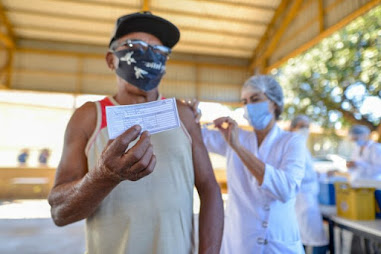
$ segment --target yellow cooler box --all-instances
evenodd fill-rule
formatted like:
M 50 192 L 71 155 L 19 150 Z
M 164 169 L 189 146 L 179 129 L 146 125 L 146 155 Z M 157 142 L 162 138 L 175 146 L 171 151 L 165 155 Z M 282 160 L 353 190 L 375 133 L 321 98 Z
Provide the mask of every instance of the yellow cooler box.
M 375 188 L 352 188 L 349 183 L 340 182 L 336 182 L 335 185 L 337 215 L 346 218 L 356 220 L 375 220 L 375 199 L 374 195 L 375 191 Z

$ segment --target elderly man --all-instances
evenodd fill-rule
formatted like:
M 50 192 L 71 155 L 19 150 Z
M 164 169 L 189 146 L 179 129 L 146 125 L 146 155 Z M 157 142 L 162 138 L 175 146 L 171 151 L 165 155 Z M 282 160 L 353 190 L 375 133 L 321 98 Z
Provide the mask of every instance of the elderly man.
M 49 198 L 53 220 L 60 227 L 86 218 L 87 253 L 126 253 L 137 254 L 160 253 L 164 254 L 179 253 L 190 254 L 193 248 L 193 189 L 195 184 L 200 196 L 201 204 L 199 222 L 199 253 L 219 253 L 223 226 L 223 207 L 219 188 L 214 176 L 208 155 L 203 143 L 200 128 L 194 121 L 192 111 L 178 100 L 177 105 L 182 127 L 151 135 L 146 131 L 141 133 L 141 126 L 133 126 L 114 140 L 110 140 L 107 133 L 107 123 L 105 117 L 105 106 L 135 104 L 153 101 L 161 99 L 158 88 L 161 79 L 165 72 L 165 64 L 173 46 L 178 42 L 180 34 L 176 26 L 164 19 L 147 12 L 124 15 L 117 20 L 115 30 L 110 42 L 106 58 L 108 67 L 116 73 L 117 93 L 98 102 L 89 102 L 76 110 L 67 126 L 63 154 L 57 170 L 56 181 Z M 132 142 L 139 137 L 138 142 Z
M 313 166 L 312 157 L 310 153 L 306 148 L 305 174 L 301 184 L 299 193 L 296 196 L 295 208 L 302 242 L 305 248 L 312 248 L 312 254 L 325 254 L 328 248 L 328 239 L 324 230 L 321 212 L 320 212 L 318 200 L 319 187 L 318 178 Z M 307 140 L 309 133 L 310 119 L 305 115 L 297 115 L 291 122 L 290 127 L 290 131 L 299 133 Z

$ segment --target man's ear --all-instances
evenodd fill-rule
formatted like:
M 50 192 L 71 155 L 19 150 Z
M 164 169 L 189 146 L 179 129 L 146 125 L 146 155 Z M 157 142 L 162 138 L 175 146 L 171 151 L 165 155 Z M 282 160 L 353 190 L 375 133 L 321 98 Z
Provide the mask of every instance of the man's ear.
M 117 67 L 115 67 L 116 63 L 116 61 L 115 61 L 113 53 L 109 52 L 107 52 L 105 58 L 107 65 L 111 70 L 113 70 Z

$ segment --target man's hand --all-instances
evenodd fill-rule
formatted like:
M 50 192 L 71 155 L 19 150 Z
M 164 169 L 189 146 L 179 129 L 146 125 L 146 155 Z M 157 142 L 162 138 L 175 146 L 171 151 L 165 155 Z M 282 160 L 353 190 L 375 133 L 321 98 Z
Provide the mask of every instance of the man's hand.
M 135 181 L 144 177 L 152 172 L 156 164 L 156 158 L 153 154 L 153 149 L 148 132 L 143 132 L 138 142 L 127 151 L 126 150 L 131 142 L 135 140 L 140 134 L 141 130 L 140 126 L 133 126 L 117 138 L 109 141 L 99 158 L 96 166 L 90 169 L 88 167 L 88 160 L 85 151 L 87 145 L 96 125 L 97 117 L 96 105 L 93 103 L 87 103 L 75 111 L 66 129 L 64 147 L 62 157 L 57 169 L 55 184 L 50 193 L 49 198 L 49 203 L 51 206 L 52 217 L 56 225 L 62 226 L 87 218 L 93 214 L 107 195 L 123 180 L 128 180 Z
M 103 152 L 98 162 L 98 169 L 102 176 L 102 178 L 107 178 L 118 183 L 125 180 L 136 181 L 152 173 L 156 164 L 156 157 L 153 153 L 153 148 L 150 139 L 150 134 L 146 131 L 142 133 L 138 142 L 126 152 L 126 150 L 131 142 L 135 140 L 139 135 L 142 127 L 135 125 L 127 130 L 114 140 L 110 140 Z

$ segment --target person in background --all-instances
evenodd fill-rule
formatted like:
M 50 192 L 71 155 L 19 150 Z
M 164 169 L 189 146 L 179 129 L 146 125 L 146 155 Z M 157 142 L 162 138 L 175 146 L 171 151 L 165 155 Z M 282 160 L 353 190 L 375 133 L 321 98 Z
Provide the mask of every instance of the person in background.
M 353 125 L 349 131 L 349 135 L 350 139 L 356 143 L 356 145 L 353 151 L 349 161 L 346 163 L 350 177 L 351 182 L 354 182 L 358 180 L 381 180 L 381 144 L 375 142 L 370 139 L 370 130 L 367 126 L 361 125 Z M 363 246 L 362 242 L 363 242 L 362 236 L 354 234 L 352 238 L 351 249 L 351 253 L 355 254 L 364 252 Z M 371 240 L 364 247 L 370 250 L 375 249 L 373 250 L 380 249 L 379 243 Z M 378 253 L 376 252 L 371 252 L 372 253 Z
M 47 166 L 48 160 L 50 156 L 50 152 L 49 149 L 45 148 L 41 150 L 39 155 L 38 159 L 40 166 Z
M 222 248 L 221 254 L 229 254 L 276 253 L 280 254 L 295 253 L 304 253 L 295 213 L 295 197 L 299 189 L 304 174 L 305 156 L 305 142 L 303 137 L 280 129 L 276 123 L 283 109 L 283 91 L 278 82 L 270 76 L 260 75 L 251 77 L 244 83 L 241 93 L 241 99 L 245 112 L 244 116 L 254 128 L 253 132 L 240 129 L 235 121 L 227 116 L 214 120 L 214 125 L 218 130 L 203 128 L 202 132 L 204 142 L 209 152 L 220 154 L 227 158 L 227 173 L 228 199 L 226 209 L 225 224 Z M 198 121 L 197 103 L 190 102 L 195 116 L 195 121 Z
M 306 149 L 305 174 L 301 184 L 300 190 L 296 197 L 296 204 L 295 206 L 296 214 L 300 230 L 301 238 L 302 242 L 305 247 L 305 249 L 312 248 L 312 254 L 325 254 L 328 249 L 328 239 L 325 230 L 324 231 L 322 216 L 319 207 L 318 197 L 319 191 L 319 186 L 317 174 L 314 170 L 313 166 L 312 157 L 307 148 Z M 290 131 L 301 134 L 305 139 L 307 141 L 309 134 L 310 121 L 308 117 L 304 115 L 297 115 L 291 122 L 290 127 Z
M 180 33 L 177 27 L 167 20 L 148 12 L 140 12 L 123 16 L 118 19 L 106 55 L 106 62 L 109 69 L 115 73 L 117 88 L 116 94 L 96 102 L 87 102 L 75 111 L 67 126 L 63 153 L 57 170 L 55 184 L 49 196 L 53 221 L 60 227 L 86 218 L 86 245 L 87 253 L 134 254 L 191 254 L 194 248 L 193 193 L 195 186 L 200 197 L 198 254 L 217 254 L 220 250 L 223 227 L 223 203 L 219 187 L 216 181 L 207 151 L 203 143 L 200 127 L 193 121 L 193 114 L 189 107 L 177 100 L 177 105 L 181 127 L 152 135 L 137 125 L 133 126 L 113 140 L 109 139 L 105 111 L 105 106 L 136 104 L 160 100 L 159 85 L 165 71 L 166 62 L 171 52 L 171 48 L 179 41 Z
M 369 128 L 363 125 L 355 125 L 350 128 L 349 135 L 351 140 L 355 142 L 356 146 L 353 151 L 350 159 L 347 163 L 348 171 L 351 177 L 351 181 L 354 181 L 362 179 L 366 179 L 381 180 L 381 144 L 373 141 L 369 139 L 370 133 Z
M 19 164 L 19 166 L 26 166 L 29 156 L 29 150 L 28 148 L 24 148 L 24 150 L 23 148 L 17 158 L 17 160 Z

